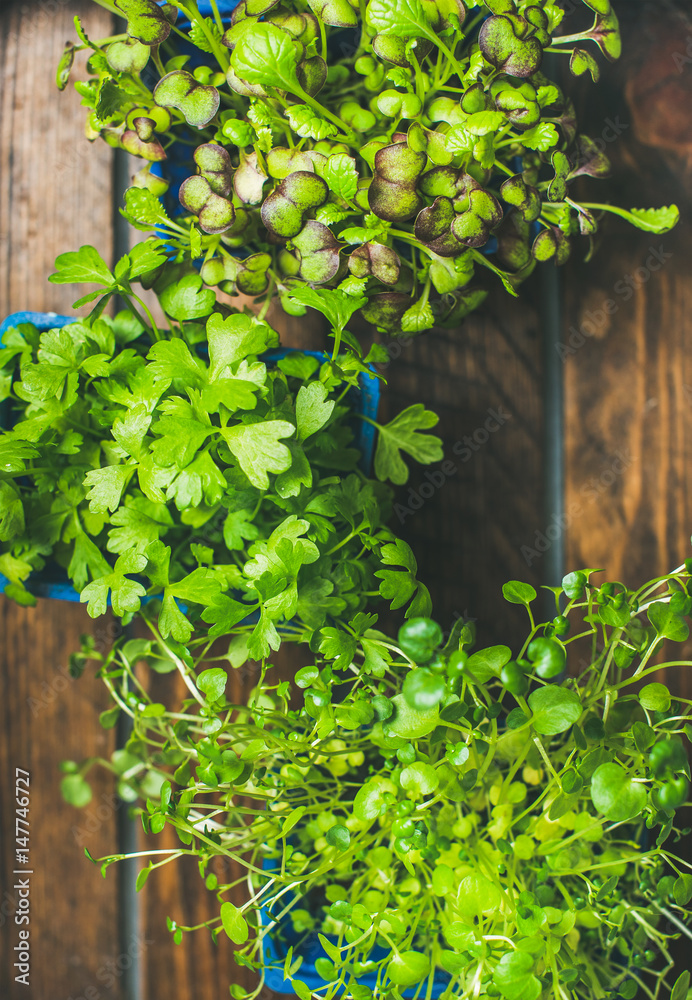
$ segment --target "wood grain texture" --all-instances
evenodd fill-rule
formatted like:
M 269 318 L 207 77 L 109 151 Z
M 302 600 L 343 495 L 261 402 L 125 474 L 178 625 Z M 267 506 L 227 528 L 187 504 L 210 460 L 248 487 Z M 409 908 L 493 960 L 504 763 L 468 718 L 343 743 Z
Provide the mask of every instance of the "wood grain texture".
M 688 254 L 691 237 L 688 164 L 685 158 L 670 159 L 665 120 L 659 119 L 656 133 L 642 131 L 644 107 L 626 103 L 624 94 L 634 95 L 633 80 L 640 89 L 649 72 L 668 86 L 658 43 L 647 50 L 644 39 L 658 39 L 680 29 L 676 15 L 651 4 L 621 5 L 627 57 L 617 69 L 608 70 L 598 101 L 588 88 L 581 97 L 592 135 L 605 135 L 614 173 L 609 185 L 592 181 L 582 186 L 581 197 L 633 206 L 679 203 L 683 221 L 673 232 L 660 236 L 638 232 L 615 220 L 605 224 L 600 252 L 588 266 L 573 261 L 567 268 L 564 327 L 566 398 L 567 511 L 573 511 L 566 534 L 568 566 L 604 566 L 609 577 L 637 585 L 680 564 L 690 553 L 692 522 L 692 276 Z M 676 88 L 688 88 L 692 82 L 692 60 L 681 66 Z M 677 675 L 674 686 L 689 696 L 692 686 L 686 674 Z M 619 124 L 615 140 L 603 131 L 608 119 Z M 674 113 L 669 115 L 670 133 L 679 135 Z M 680 33 L 680 47 L 684 51 L 685 35 Z
M 388 390 L 384 393 L 384 409 L 388 420 L 406 406 L 422 401 L 441 417 L 436 431 L 443 440 L 445 461 L 425 471 L 411 463 L 411 482 L 398 490 L 393 527 L 411 544 L 419 565 L 420 577 L 431 590 L 435 615 L 446 631 L 461 617 L 475 619 L 481 643 L 515 642 L 525 631 L 524 611 L 508 605 L 497 619 L 503 581 L 519 578 L 538 586 L 541 582 L 541 563 L 528 563 L 521 549 L 532 542 L 534 528 L 542 528 L 542 335 L 536 302 L 537 283 L 533 278 L 516 301 L 495 286 L 481 310 L 467 319 L 458 330 L 427 334 L 402 342 L 398 356 L 387 369 Z
M 35 609 L 20 609 L 0 596 L 0 695 L 3 713 L 0 743 L 0 811 L 3 823 L 1 846 L 3 916 L 0 994 L 4 1000 L 85 997 L 89 1000 L 115 1000 L 121 996 L 119 976 L 109 977 L 107 963 L 117 961 L 121 950 L 116 909 L 116 875 L 105 881 L 83 855 L 85 845 L 97 856 L 115 850 L 115 816 L 108 783 L 96 780 L 92 805 L 82 813 L 61 802 L 59 760 L 110 753 L 113 738 L 99 727 L 98 714 L 106 703 L 100 682 L 87 675 L 75 683 L 66 679 L 67 656 L 78 645 L 80 633 L 92 631 L 105 649 L 110 641 L 107 622 L 91 623 L 83 607 L 41 600 Z M 89 3 L 56 1 L 39 4 L 1 4 L 0 17 L 0 315 L 22 309 L 69 311 L 75 290 L 46 283 L 56 254 L 93 241 L 108 260 L 111 255 L 111 155 L 105 147 L 92 149 L 83 137 L 82 116 L 75 111 L 74 95 L 60 95 L 54 87 L 54 70 L 66 39 L 73 35 L 72 16 L 83 13 L 95 35 L 110 33 L 110 17 Z M 11 956 L 18 930 L 9 914 L 14 893 L 14 767 L 30 769 L 32 806 L 31 988 L 14 982 Z

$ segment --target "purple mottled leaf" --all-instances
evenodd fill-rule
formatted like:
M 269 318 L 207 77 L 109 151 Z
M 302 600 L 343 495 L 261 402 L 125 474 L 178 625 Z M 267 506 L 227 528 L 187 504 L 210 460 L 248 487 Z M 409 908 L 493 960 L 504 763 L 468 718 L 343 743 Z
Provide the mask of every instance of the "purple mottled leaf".
M 501 196 L 506 203 L 518 209 L 527 222 L 532 222 L 539 218 L 542 207 L 541 197 L 538 191 L 531 186 L 527 185 L 522 175 L 518 174 L 503 182 L 500 189 Z
M 318 94 L 323 88 L 327 78 L 327 63 L 319 56 L 313 56 L 299 64 L 297 73 L 299 82 L 304 90 L 311 96 Z
M 340 252 L 342 245 L 336 239 L 328 227 L 313 220 L 309 220 L 305 224 L 300 233 L 292 239 L 292 245 L 298 251 L 300 263 L 299 275 L 306 281 L 316 284 L 322 284 L 334 278 L 340 267 Z
M 368 190 L 368 202 L 371 209 L 378 217 L 390 221 L 403 221 L 414 215 L 420 207 L 421 201 L 416 189 L 416 183 L 426 164 L 427 160 L 425 153 L 411 150 L 405 142 L 395 142 L 377 151 L 374 161 L 375 176 Z
M 363 278 L 371 276 L 388 285 L 394 285 L 398 282 L 401 266 L 401 262 L 397 253 L 391 248 L 378 243 L 366 242 L 352 252 L 349 258 L 349 269 L 356 277 Z
M 122 134 L 120 141 L 121 147 L 132 155 L 137 156 L 152 162 L 161 162 L 167 158 L 165 151 L 159 142 L 155 139 L 151 141 L 144 141 L 137 133 L 134 129 L 125 129 Z
M 185 180 L 181 186 L 179 194 L 179 198 L 181 205 L 197 217 L 201 229 L 208 234 L 220 234 L 231 228 L 235 218 L 235 213 L 231 202 L 214 191 L 206 178 L 200 175 L 196 175 Z
M 202 85 L 191 74 L 184 70 L 174 70 L 159 81 L 154 90 L 154 99 L 161 107 L 174 107 L 183 114 L 188 124 L 198 128 L 204 127 L 213 119 L 219 109 L 220 95 L 215 87 Z
M 197 147 L 194 154 L 194 160 L 198 167 L 202 176 L 207 180 L 211 188 L 215 193 L 224 197 L 229 197 L 232 191 L 233 171 L 230 155 L 222 146 L 214 143 L 206 143 Z
M 532 245 L 532 254 L 536 260 L 544 262 L 552 259 L 558 265 L 563 265 L 570 258 L 571 248 L 569 240 L 559 228 L 554 226 L 549 226 L 538 234 Z
M 287 239 L 298 235 L 303 228 L 306 213 L 322 205 L 327 199 L 329 192 L 326 182 L 316 174 L 305 171 L 295 171 L 287 176 L 265 200 L 262 206 L 261 213 L 262 222 L 268 230 L 276 236 Z
M 363 317 L 379 329 L 391 333 L 401 333 L 401 321 L 404 314 L 412 304 L 412 300 L 410 296 L 404 293 L 391 291 L 378 294 L 370 297 L 366 305 L 361 310 Z
M 170 33 L 171 26 L 165 14 L 154 0 L 116 0 L 116 5 L 127 17 L 129 34 L 140 42 L 148 46 L 159 45 L 166 41 Z
M 593 139 L 581 134 L 577 139 L 576 146 L 576 154 L 572 153 L 571 158 L 575 165 L 570 174 L 570 179 L 582 175 L 586 175 L 599 178 L 609 177 L 611 170 L 611 165 L 609 159 Z
M 541 64 L 543 51 L 539 40 L 534 37 L 521 38 L 522 31 L 528 23 L 515 15 L 500 15 L 491 17 L 484 21 L 479 34 L 479 46 L 485 58 L 498 69 L 512 76 L 526 78 L 536 73 Z

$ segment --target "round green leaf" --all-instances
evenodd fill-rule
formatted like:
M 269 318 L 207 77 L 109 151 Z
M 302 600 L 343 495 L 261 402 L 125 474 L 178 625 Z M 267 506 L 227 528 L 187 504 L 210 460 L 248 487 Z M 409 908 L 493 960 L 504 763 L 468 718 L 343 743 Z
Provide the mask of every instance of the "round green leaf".
M 403 694 L 409 706 L 417 711 L 424 712 L 437 706 L 444 696 L 445 690 L 445 678 L 425 668 L 411 670 L 407 675 L 403 687 Z
M 65 801 L 74 806 L 80 808 L 85 806 L 91 801 L 92 795 L 92 791 L 90 786 L 86 780 L 79 774 L 68 774 L 62 780 L 60 785 L 62 795 Z
M 443 896 L 454 891 L 456 880 L 453 869 L 444 864 L 440 864 L 433 870 L 432 884 L 434 893 L 439 896 Z
M 496 885 L 487 878 L 479 873 L 473 873 L 463 878 L 459 886 L 458 901 L 457 906 L 461 913 L 470 919 L 483 913 L 494 910 L 500 905 L 501 899 L 500 892 Z
M 438 787 L 439 781 L 439 776 L 434 768 L 428 764 L 421 762 L 416 762 L 403 769 L 400 778 L 401 785 L 408 793 L 416 793 L 417 797 L 424 796 L 430 794 Z
M 430 973 L 430 959 L 425 955 L 417 951 L 409 950 L 395 955 L 390 962 L 387 968 L 387 973 L 392 982 L 399 986 L 412 986 L 418 984 Z
M 385 803 L 384 795 L 389 792 L 396 795 L 397 790 L 395 785 L 387 779 L 376 777 L 367 782 L 356 794 L 354 802 L 354 813 L 359 820 L 366 821 L 372 820 L 379 816 Z
M 576 571 L 568 574 L 562 578 L 562 588 L 567 597 L 573 600 L 578 599 L 583 596 L 587 580 L 586 574 L 580 571 Z
M 512 951 L 504 955 L 496 967 L 493 977 L 493 982 L 507 1000 L 537 1000 L 541 992 L 541 983 L 533 973 L 535 959 L 530 954 L 524 951 Z
M 346 826 L 336 824 L 325 833 L 325 838 L 330 845 L 337 848 L 342 851 L 346 850 L 350 843 L 350 833 Z
M 582 704 L 577 694 L 572 690 L 556 686 L 545 686 L 534 691 L 529 697 L 528 702 L 533 714 L 531 722 L 536 732 L 542 735 L 554 735 L 564 732 L 577 721 L 582 713 Z
M 382 724 L 385 736 L 398 736 L 413 739 L 419 738 L 428 734 L 437 726 L 439 719 L 439 713 L 437 707 L 432 708 L 421 711 L 411 707 L 406 700 L 403 694 L 398 694 L 392 700 L 395 710 L 394 714 Z
M 295 682 L 298 687 L 303 689 L 311 686 L 319 676 L 319 671 L 317 667 L 313 665 L 304 667 L 297 671 L 295 678 Z
M 203 692 L 209 701 L 215 701 L 221 698 L 224 694 L 228 678 L 225 670 L 218 668 L 213 668 L 202 671 L 197 678 L 197 685 L 199 690 Z
M 227 935 L 234 943 L 239 945 L 245 943 L 248 937 L 248 926 L 246 921 L 239 909 L 228 900 L 222 904 L 220 912 L 223 928 Z
M 646 805 L 647 797 L 646 787 L 633 781 L 629 773 L 617 763 L 609 762 L 599 766 L 593 774 L 591 788 L 591 798 L 596 809 L 612 822 L 623 822 L 640 814 Z
M 505 599 L 510 603 L 528 606 L 537 596 L 537 592 L 531 585 L 517 581 L 509 581 L 503 585 L 502 591 Z
M 643 707 L 650 711 L 656 711 L 665 712 L 670 708 L 671 700 L 670 692 L 664 684 L 655 682 L 646 685 L 642 688 L 639 694 L 640 701 Z
M 556 641 L 547 637 L 538 637 L 530 643 L 527 653 L 528 658 L 533 664 L 537 675 L 543 679 L 551 679 L 557 676 L 565 669 L 566 661 L 564 648 Z
M 511 659 L 511 651 L 507 646 L 497 645 L 474 653 L 468 658 L 463 673 L 471 674 L 476 681 L 482 684 L 494 677 L 498 676 L 502 668 Z

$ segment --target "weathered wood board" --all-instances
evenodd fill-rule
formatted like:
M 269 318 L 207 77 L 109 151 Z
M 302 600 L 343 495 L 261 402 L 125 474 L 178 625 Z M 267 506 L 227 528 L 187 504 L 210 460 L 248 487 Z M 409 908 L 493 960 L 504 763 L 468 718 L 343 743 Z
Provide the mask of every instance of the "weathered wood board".
M 117 875 L 104 882 L 83 855 L 85 845 L 96 857 L 115 850 L 115 806 L 109 781 L 96 780 L 92 804 L 83 813 L 61 801 L 59 761 L 107 754 L 112 750 L 113 736 L 98 727 L 98 713 L 108 704 L 100 683 L 91 675 L 72 682 L 66 672 L 68 654 L 79 646 L 80 633 L 91 632 L 103 649 L 112 641 L 107 621 L 91 622 L 82 606 L 40 600 L 36 608 L 21 609 L 0 596 L 0 694 L 2 709 L 2 735 L 0 739 L 0 856 L 2 891 L 0 995 L 8 1000 L 83 997 L 87 1000 L 118 1000 L 122 974 L 113 975 L 108 963 L 116 963 L 121 953 L 116 897 Z M 23 309 L 69 312 L 75 289 L 47 284 L 56 253 L 94 241 L 107 259 L 112 255 L 112 156 L 107 146 L 89 146 L 72 96 L 59 94 L 54 84 L 55 66 L 67 38 L 74 34 L 71 17 L 88 11 L 95 35 L 110 34 L 111 16 L 86 2 L 0 5 L 0 315 Z M 14 831 L 14 768 L 25 768 L 31 773 L 30 896 L 30 987 L 14 981 L 18 930 L 11 913 L 16 892 Z

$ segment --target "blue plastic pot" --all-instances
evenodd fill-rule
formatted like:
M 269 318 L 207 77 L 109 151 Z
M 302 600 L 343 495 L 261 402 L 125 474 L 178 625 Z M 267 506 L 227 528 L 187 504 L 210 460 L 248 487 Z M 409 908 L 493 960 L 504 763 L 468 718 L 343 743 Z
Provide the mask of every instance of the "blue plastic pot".
M 32 574 L 27 582 L 27 590 L 36 597 L 79 602 L 80 597 L 61 567 L 55 567 L 52 571 L 47 567 L 39 573 Z M 10 329 L 26 323 L 34 325 L 40 332 L 61 327 L 73 322 L 75 318 L 53 313 L 17 312 L 7 317 L 0 325 L 0 351 L 4 334 Z M 380 381 L 373 376 L 360 375 L 360 388 L 349 392 L 355 414 L 375 420 L 377 416 L 380 396 Z M 372 465 L 375 435 L 375 426 L 359 419 L 354 430 L 356 434 L 356 443 L 361 453 L 361 469 L 368 475 Z M 274 364 L 291 353 L 297 352 L 295 348 L 282 348 L 267 352 L 261 357 L 266 363 Z M 328 357 L 324 353 L 313 351 L 300 351 L 323 361 Z M 0 593 L 4 592 L 10 581 L 6 577 L 0 573 Z M 9 415 L 0 410 L 0 429 L 9 421 Z M 152 594 L 141 599 L 143 604 L 155 598 Z
M 322 959 L 330 960 L 320 943 L 317 930 L 306 935 L 294 932 L 289 916 L 263 937 L 262 947 L 265 984 L 270 990 L 280 993 L 293 993 L 290 981 L 284 978 L 283 970 L 285 957 L 289 947 L 293 947 L 293 960 L 301 956 L 303 961 L 296 976 L 313 991 L 322 989 L 328 984 L 316 971 L 316 961 Z M 447 989 L 451 976 L 439 969 L 434 976 L 431 1000 L 437 1000 Z M 377 974 L 369 973 L 358 978 L 358 984 L 374 989 L 377 982 Z M 263 925 L 270 924 L 273 919 L 268 904 L 261 907 L 260 920 Z M 372 957 L 376 962 L 388 955 L 388 950 L 377 946 L 372 953 Z M 275 862 L 266 858 L 263 862 L 263 868 L 267 871 L 275 871 Z M 401 991 L 404 998 L 414 997 L 415 988 Z M 325 935 L 328 941 L 337 945 L 336 937 Z M 285 905 L 285 897 L 280 904 Z

